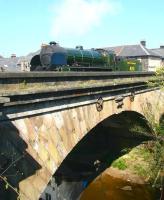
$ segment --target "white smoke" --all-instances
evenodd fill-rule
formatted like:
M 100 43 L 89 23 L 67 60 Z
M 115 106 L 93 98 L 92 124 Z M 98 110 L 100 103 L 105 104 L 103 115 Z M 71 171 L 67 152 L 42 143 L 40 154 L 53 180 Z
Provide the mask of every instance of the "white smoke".
M 51 32 L 53 37 L 57 39 L 61 39 L 65 36 L 67 36 L 67 38 L 72 37 L 83 36 L 93 29 L 94 28 L 99 26 L 107 14 L 114 15 L 112 14 L 117 14 L 120 8 L 120 4 L 115 0 L 115 2 L 112 0 L 62 0 L 58 3 L 54 4 L 54 8 L 53 9 L 54 15 L 52 24 L 52 28 Z

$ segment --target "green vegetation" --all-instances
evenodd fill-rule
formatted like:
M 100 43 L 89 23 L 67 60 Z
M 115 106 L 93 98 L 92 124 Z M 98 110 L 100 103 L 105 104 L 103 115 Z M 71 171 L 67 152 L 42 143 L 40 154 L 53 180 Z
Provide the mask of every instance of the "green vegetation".
M 141 126 L 138 122 L 137 124 L 137 120 L 135 124 L 133 123 L 130 125 L 129 130 L 129 131 L 133 132 L 144 133 L 146 134 L 148 131 L 146 128 L 146 127 Z
M 164 88 L 164 66 L 162 67 L 160 67 L 156 72 L 156 77 L 160 79 L 162 81 L 159 82 L 160 86 Z
M 140 176 L 144 176 L 148 173 L 147 172 L 143 165 L 142 164 L 138 164 L 136 165 L 135 165 L 133 169 L 135 173 L 139 175 Z
M 23 82 L 19 84 L 19 89 L 26 89 L 27 85 L 26 81 L 24 80 Z
M 155 130 L 158 136 L 159 135 L 164 136 L 164 124 L 162 123 L 163 124 L 158 125 L 160 124 L 155 124 Z
M 147 182 L 149 182 L 153 184 L 157 176 L 159 171 L 161 170 L 162 164 L 164 162 L 163 158 L 164 152 L 164 145 L 158 141 L 152 141 L 145 144 L 140 145 L 135 148 L 132 149 L 131 152 L 121 157 L 112 163 L 112 167 L 122 170 L 128 169 L 130 171 L 134 174 L 136 174 L 142 178 Z M 157 180 L 157 182 L 156 185 L 158 182 Z
M 154 77 L 151 81 L 148 81 L 148 85 L 151 87 L 155 87 L 153 86 L 158 87 L 164 88 L 164 66 L 160 67 L 159 66 Z
M 128 167 L 124 158 L 121 158 L 117 159 L 117 160 L 113 162 L 112 166 L 121 170 L 124 170 L 128 168 L 126 167 Z
M 164 120 L 162 115 L 159 124 L 155 121 L 155 118 L 152 111 L 151 105 L 147 104 L 143 109 L 144 115 L 148 121 L 149 122 L 142 120 L 140 122 L 139 118 L 135 118 L 135 120 L 130 120 L 125 115 L 126 119 L 125 121 L 124 119 L 124 124 L 126 124 L 128 128 L 131 133 L 148 133 L 150 134 L 152 129 L 152 133 L 155 137 L 154 136 L 154 140 L 146 142 L 134 148 L 129 151 L 129 149 L 122 150 L 122 153 L 125 153 L 125 155 L 119 158 L 112 163 L 112 167 L 117 168 L 121 170 L 126 170 L 132 174 L 136 174 L 140 177 L 146 182 L 150 183 L 155 186 L 160 187 L 161 187 L 161 178 L 163 173 L 164 175 Z M 158 112 L 158 106 L 156 106 L 156 112 Z

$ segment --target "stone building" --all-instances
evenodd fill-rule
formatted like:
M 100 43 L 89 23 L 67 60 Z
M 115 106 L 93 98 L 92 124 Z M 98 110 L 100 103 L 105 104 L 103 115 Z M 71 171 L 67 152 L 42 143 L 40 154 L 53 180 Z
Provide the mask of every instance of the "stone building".
M 161 45 L 160 48 L 151 49 L 152 51 L 160 56 L 161 56 L 161 66 L 164 66 L 164 45 Z
M 20 58 L 15 56 L 16 57 L 4 58 L 0 58 L 0 68 L 4 70 L 1 71 L 20 71 L 20 69 L 18 63 Z
M 111 50 L 113 50 L 116 54 L 118 56 L 125 58 L 134 58 L 139 60 L 140 61 L 141 61 L 143 67 L 143 71 L 156 71 L 156 68 L 160 66 L 161 66 L 162 60 L 162 58 L 160 54 L 156 53 L 156 51 L 152 50 L 146 48 L 146 41 L 141 41 L 140 44 L 132 45 L 127 45 L 112 47 L 108 47 L 104 49 Z
M 11 54 L 11 57 L 7 58 L 2 58 L 4 57 L 0 56 L 0 71 L 30 71 L 30 62 L 32 57 L 40 52 L 41 51 L 36 51 L 36 52 L 28 54 L 27 56 L 23 56 L 17 57 L 16 54 Z
M 30 62 L 33 56 L 38 55 L 40 52 L 40 50 L 37 51 L 32 53 L 30 53 L 26 56 L 21 58 L 19 62 L 20 68 L 21 66 L 21 71 L 30 71 Z

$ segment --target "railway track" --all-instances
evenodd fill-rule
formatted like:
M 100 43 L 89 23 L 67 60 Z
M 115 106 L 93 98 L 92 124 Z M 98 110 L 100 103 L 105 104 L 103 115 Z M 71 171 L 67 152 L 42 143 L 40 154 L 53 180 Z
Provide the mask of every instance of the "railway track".
M 39 99 L 43 101 L 45 99 L 49 100 L 54 99 L 54 100 L 73 97 L 91 95 L 108 93 L 113 94 L 117 93 L 121 91 L 127 93 L 125 92 L 130 91 L 141 90 L 147 88 L 147 78 L 150 78 L 155 74 L 151 72 L 92 72 L 88 73 L 84 72 L 77 73 L 71 72 L 64 72 L 60 73 L 56 72 L 46 72 L 42 73 L 34 72 L 25 73 L 0 73 L 0 104 L 3 104 L 3 97 L 4 99 L 4 104 L 10 105 L 14 102 L 35 102 Z M 89 82 L 85 85 L 81 85 L 81 83 L 85 83 L 85 81 L 94 81 L 100 80 L 97 82 Z M 40 83 L 39 88 L 32 89 L 37 83 Z M 19 87 L 23 82 L 24 88 Z M 113 80 L 120 80 L 116 82 Z M 73 82 L 73 85 L 70 83 Z M 64 85 L 67 84 L 67 86 Z
M 33 73 L 8 73 L 0 74 L 0 88 L 4 87 L 8 88 L 12 85 L 11 89 L 2 90 L 0 89 L 0 120 L 6 119 L 3 117 L 9 114 L 17 112 L 21 113 L 31 108 L 37 113 L 36 110 L 44 107 L 44 103 L 47 107 L 55 104 L 60 106 L 60 102 L 66 106 L 72 102 L 88 101 L 91 103 L 95 103 L 100 97 L 104 101 L 107 97 L 111 99 L 115 99 L 119 101 L 120 96 L 122 99 L 126 96 L 133 96 L 139 93 L 155 89 L 148 87 L 147 83 L 146 78 L 150 78 L 155 74 L 148 72 L 136 72 L 132 73 L 126 72 L 120 72 L 118 73 L 114 72 L 84 73 L 54 73 L 50 72 L 42 73 L 35 72 Z M 74 84 L 79 81 L 85 82 L 89 80 L 101 80 L 100 84 L 87 84 L 84 86 Z M 27 86 L 32 83 L 32 87 L 19 90 L 14 88 L 22 82 L 26 81 Z M 33 89 L 33 85 L 37 83 L 45 83 L 46 78 L 46 86 L 42 89 Z M 122 80 L 126 79 L 126 81 L 118 82 L 116 83 L 112 81 L 115 79 Z M 59 82 L 63 84 L 67 84 L 68 87 L 61 88 Z M 53 86 L 49 87 L 47 86 L 53 82 Z M 73 82 L 73 86 L 69 86 L 70 82 Z M 102 85 L 104 80 L 106 80 L 106 84 Z M 56 83 L 58 83 L 58 87 L 54 87 Z M 138 78 L 134 81 L 131 81 L 136 78 Z M 47 80 L 50 78 L 52 80 Z

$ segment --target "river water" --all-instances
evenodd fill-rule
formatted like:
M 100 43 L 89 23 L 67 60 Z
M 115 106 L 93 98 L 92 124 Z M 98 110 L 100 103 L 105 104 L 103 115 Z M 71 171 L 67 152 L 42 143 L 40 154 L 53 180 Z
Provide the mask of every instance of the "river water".
M 80 200 L 158 200 L 159 198 L 159 194 L 157 197 L 157 193 L 151 186 L 144 184 L 140 184 L 132 182 L 129 180 L 125 180 L 121 178 L 117 178 L 112 176 L 108 174 L 102 174 L 94 181 L 90 184 L 82 194 Z

